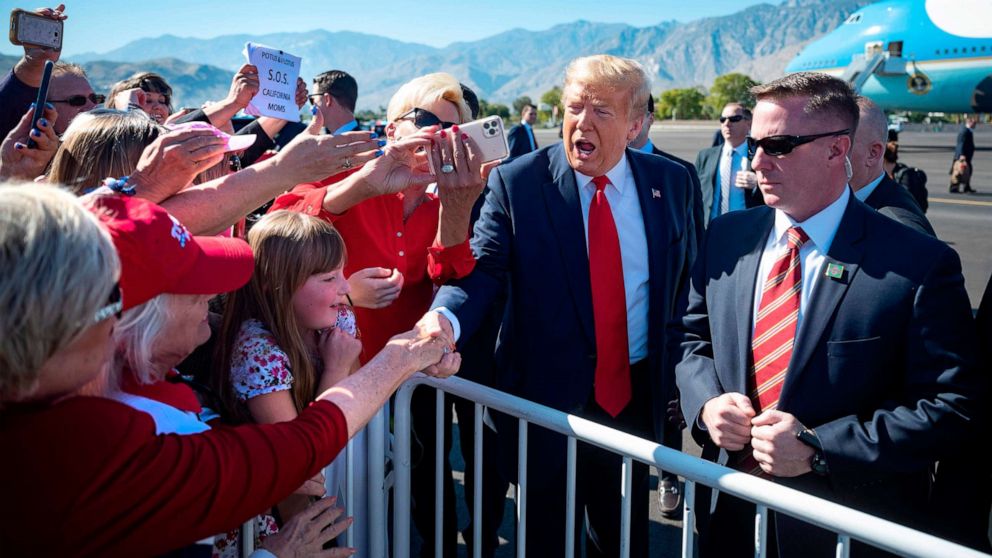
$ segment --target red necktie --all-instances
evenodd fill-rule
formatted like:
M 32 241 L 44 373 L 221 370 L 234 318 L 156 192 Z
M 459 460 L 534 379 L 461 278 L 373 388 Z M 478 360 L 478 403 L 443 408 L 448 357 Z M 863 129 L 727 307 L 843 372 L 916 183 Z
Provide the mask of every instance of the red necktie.
M 776 408 L 792 356 L 801 297 L 802 277 L 800 258 L 800 248 L 810 239 L 800 227 L 791 227 L 787 232 L 787 251 L 776 260 L 763 286 L 752 341 L 752 364 L 748 381 L 749 395 L 756 413 Z M 748 448 L 745 461 L 740 468 L 748 472 L 761 473 Z
M 631 390 L 625 294 L 622 262 L 618 235 L 610 206 L 604 191 L 605 187 L 610 183 L 608 177 L 600 176 L 592 180 L 597 189 L 590 206 L 588 220 L 588 243 L 591 285 L 597 354 L 595 374 L 595 401 L 614 418 L 624 409 L 631 399 Z

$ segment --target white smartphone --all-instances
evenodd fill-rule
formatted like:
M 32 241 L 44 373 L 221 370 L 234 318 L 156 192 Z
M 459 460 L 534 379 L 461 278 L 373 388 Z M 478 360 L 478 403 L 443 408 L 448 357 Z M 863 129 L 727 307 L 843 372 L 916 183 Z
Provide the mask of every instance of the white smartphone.
M 504 159 L 510 154 L 502 119 L 498 115 L 494 115 L 470 122 L 459 126 L 459 133 L 464 133 L 474 140 L 480 151 L 483 163 Z M 428 157 L 431 173 L 436 175 L 435 163 L 432 157 Z
M 22 9 L 16 9 L 11 12 L 9 38 L 11 43 L 17 45 L 34 45 L 57 50 L 61 50 L 62 42 L 63 22 L 58 20 L 50 19 Z

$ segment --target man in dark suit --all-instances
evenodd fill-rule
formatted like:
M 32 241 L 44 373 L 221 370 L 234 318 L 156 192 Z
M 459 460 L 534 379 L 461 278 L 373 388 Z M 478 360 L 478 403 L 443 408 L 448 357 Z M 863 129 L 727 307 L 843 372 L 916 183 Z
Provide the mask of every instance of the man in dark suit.
M 683 332 L 683 357 L 676 370 L 685 417 L 706 458 L 719 458 L 731 466 L 865 511 L 918 527 L 930 518 L 926 509 L 929 465 L 952 450 L 972 442 L 980 380 L 973 367 L 974 332 L 958 256 L 949 246 L 878 214 L 849 193 L 845 163 L 858 122 L 858 106 L 848 84 L 820 73 L 797 73 L 751 89 L 757 98 L 751 139 L 753 165 L 768 207 L 732 213 L 712 222 L 694 271 Z M 701 557 L 753 555 L 754 506 L 722 493 L 700 541 Z M 836 535 L 783 515 L 771 514 L 767 544 L 781 557 L 834 556 Z
M 974 136 L 973 131 L 977 123 L 977 118 L 973 116 L 968 116 L 957 137 L 951 172 L 953 172 L 953 162 L 963 159 L 971 170 L 970 175 L 974 176 L 974 169 L 972 161 L 975 150 Z M 964 183 L 965 188 L 963 191 L 966 193 L 976 191 L 971 187 L 970 180 Z M 958 193 L 958 187 L 953 183 L 948 190 L 952 193 Z
M 507 138 L 510 152 L 508 157 L 513 158 L 535 151 L 538 147 L 533 130 L 533 125 L 536 121 L 537 115 L 537 111 L 535 105 L 527 104 L 521 110 L 521 119 L 520 123 L 509 130 Z
M 691 163 L 659 149 L 655 146 L 650 138 L 650 129 L 654 122 L 655 109 L 653 96 L 649 95 L 647 109 L 643 122 L 641 132 L 630 142 L 629 147 L 643 152 L 660 156 L 683 166 L 689 173 L 692 181 L 694 198 L 693 209 L 693 219 L 696 226 L 697 239 L 701 240 L 704 233 L 702 217 L 700 185 L 695 166 Z M 659 471 L 659 509 L 664 517 L 674 519 L 680 516 L 682 511 L 682 494 L 677 475 Z M 666 431 L 663 442 L 667 447 L 682 450 L 681 420 L 676 416 L 670 416 L 670 421 L 675 423 L 676 428 L 671 428 Z M 692 249 L 691 258 L 694 260 L 698 245 Z M 674 399 L 670 404 L 674 409 L 678 405 L 678 401 Z
M 884 169 L 884 159 L 887 135 L 887 121 L 883 111 L 868 98 L 859 96 L 857 100 L 859 111 L 859 122 L 849 157 L 851 168 L 849 183 L 856 198 L 862 201 L 882 214 L 930 236 L 935 236 L 935 232 L 918 204 L 906 188 L 887 176 Z
M 708 148 L 699 152 L 695 164 L 699 177 L 701 188 L 701 207 L 705 226 L 713 219 L 728 212 L 754 207 L 764 203 L 753 173 L 747 160 L 746 139 L 751 126 L 751 111 L 739 103 L 729 103 L 724 108 L 720 117 L 721 132 L 726 141 L 721 145 Z
M 471 336 L 488 313 L 490 303 L 502 293 L 507 296 L 496 351 L 498 389 L 644 437 L 662 440 L 666 431 L 665 406 L 675 395 L 666 325 L 673 312 L 678 292 L 687 288 L 690 247 L 695 241 L 691 179 L 683 166 L 626 148 L 639 132 L 649 93 L 648 76 L 636 61 L 604 55 L 575 59 L 568 67 L 563 88 L 565 141 L 503 164 L 490 175 L 487 196 L 471 242 L 478 263 L 470 276 L 441 288 L 423 326 L 460 339 Z M 528 433 L 528 513 L 527 554 L 534 556 L 563 556 L 567 439 L 538 427 Z M 579 443 L 576 489 L 576 526 L 588 517 L 587 550 L 591 556 L 619 554 L 620 457 Z M 648 467 L 634 464 L 630 545 L 634 556 L 647 556 Z M 496 422 L 505 471 L 516 479 L 516 421 Z

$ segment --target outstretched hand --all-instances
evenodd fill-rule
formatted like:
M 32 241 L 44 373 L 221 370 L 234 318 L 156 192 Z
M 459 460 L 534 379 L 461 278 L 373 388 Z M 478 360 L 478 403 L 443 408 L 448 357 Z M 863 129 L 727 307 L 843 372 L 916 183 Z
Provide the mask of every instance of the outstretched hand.
M 32 180 L 45 173 L 45 169 L 54 156 L 60 144 L 59 138 L 54 132 L 54 124 L 59 116 L 52 105 L 46 104 L 37 128 L 33 128 L 31 118 L 34 111 L 31 107 L 17 125 L 7 136 L 0 145 L 0 179 L 17 179 Z M 37 145 L 32 148 L 27 147 L 30 139 Z

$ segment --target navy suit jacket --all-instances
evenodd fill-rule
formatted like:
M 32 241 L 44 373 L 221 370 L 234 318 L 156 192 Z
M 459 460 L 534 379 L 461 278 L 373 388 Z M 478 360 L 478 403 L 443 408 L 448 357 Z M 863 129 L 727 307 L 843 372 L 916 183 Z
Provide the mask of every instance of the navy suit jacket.
M 528 153 L 532 151 L 530 138 L 525 127 L 521 124 L 517 124 L 510 129 L 508 133 L 507 138 L 509 149 L 509 154 L 508 158 L 514 158 Z M 534 141 L 534 145 L 537 146 L 536 135 Z
M 698 172 L 701 190 L 701 202 L 704 224 L 708 226 L 712 212 L 716 189 L 716 184 L 719 174 L 719 161 L 723 149 L 722 145 L 706 148 L 698 153 L 695 165 Z M 759 187 L 754 188 L 745 192 L 745 208 L 752 208 L 765 204 Z M 750 160 L 747 167 L 751 169 Z
M 581 413 L 592 395 L 596 353 L 588 257 L 578 188 L 561 143 L 539 150 L 499 166 L 490 175 L 487 195 L 471 241 L 477 263 L 471 275 L 440 288 L 432 307 L 445 306 L 457 316 L 461 329 L 460 345 L 476 331 L 494 300 L 505 294 L 506 303 L 496 348 L 497 388 L 566 412 Z M 684 167 L 656 156 L 628 149 L 626 155 L 637 189 L 647 239 L 649 262 L 648 362 L 653 401 L 652 417 L 643 418 L 652 422 L 658 441 L 664 433 L 666 402 L 674 396 L 674 353 L 668 349 L 667 323 L 672 317 L 679 291 L 687 289 L 690 269 L 690 247 L 696 242 L 692 213 L 693 196 L 690 177 Z M 539 469 L 557 475 L 555 464 L 565 464 L 565 439 L 540 429 L 531 429 L 530 441 L 540 455 L 530 454 L 531 462 L 548 465 Z M 501 447 L 515 449 L 515 442 L 503 442 L 516 434 L 516 427 L 500 428 Z
M 693 247 L 692 257 L 692 261 L 695 261 L 696 251 L 698 248 L 698 243 L 701 242 L 704 232 L 704 223 L 702 207 L 702 198 L 700 182 L 696 168 L 692 163 L 661 150 L 652 144 L 654 154 L 668 159 L 683 166 L 689 172 L 693 187 L 693 221 L 695 225 L 697 245 Z
M 874 208 L 880 213 L 918 231 L 931 236 L 936 236 L 932 227 L 919 205 L 907 189 L 886 175 L 865 201 L 868 206 Z
M 954 155 L 954 160 L 956 160 L 963 154 L 970 165 L 975 151 L 975 147 L 973 130 L 962 124 L 962 128 L 957 137 Z
M 974 343 L 973 320 L 957 254 L 947 245 L 882 216 L 851 196 L 825 262 L 844 266 L 841 278 L 820 277 L 803 317 L 778 407 L 818 433 L 830 472 L 825 478 L 809 473 L 796 478 L 775 480 L 855 507 L 903 521 L 918 521 L 927 495 L 927 471 L 932 462 L 969 443 L 982 381 L 973 368 Z M 774 221 L 774 209 L 764 207 L 727 214 L 712 222 L 695 266 L 683 325 L 683 357 L 676 370 L 684 415 L 707 458 L 715 458 L 719 451 L 698 422 L 704 403 L 725 392 L 746 393 L 752 331 L 752 307 L 759 261 Z M 803 530 L 794 531 L 793 542 L 801 542 Z M 780 545 L 787 530 L 779 529 Z

